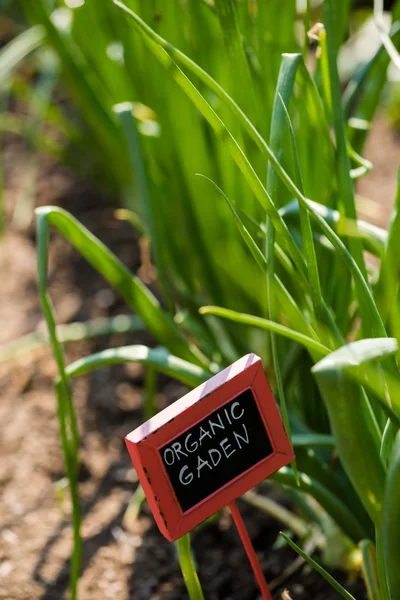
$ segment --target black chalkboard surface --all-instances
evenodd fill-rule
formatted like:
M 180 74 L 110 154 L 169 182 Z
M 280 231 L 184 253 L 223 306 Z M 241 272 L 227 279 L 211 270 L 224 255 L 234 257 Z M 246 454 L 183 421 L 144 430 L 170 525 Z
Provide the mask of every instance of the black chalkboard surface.
M 167 444 L 159 450 L 164 465 L 176 496 L 184 513 L 269 455 L 274 452 L 251 389 L 247 389 Z

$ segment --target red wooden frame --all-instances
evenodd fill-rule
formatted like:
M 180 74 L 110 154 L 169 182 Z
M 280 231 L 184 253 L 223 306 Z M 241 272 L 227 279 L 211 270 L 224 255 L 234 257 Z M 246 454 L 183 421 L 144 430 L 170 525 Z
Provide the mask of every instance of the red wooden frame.
M 159 529 L 168 540 L 173 541 L 180 537 L 239 496 L 294 459 L 294 454 L 283 426 L 279 410 L 268 384 L 260 358 L 253 354 L 248 354 L 202 384 L 162 411 L 126 436 L 127 447 Z M 183 513 L 165 469 L 159 449 L 247 389 L 251 389 L 270 440 L 273 452 L 188 510 Z

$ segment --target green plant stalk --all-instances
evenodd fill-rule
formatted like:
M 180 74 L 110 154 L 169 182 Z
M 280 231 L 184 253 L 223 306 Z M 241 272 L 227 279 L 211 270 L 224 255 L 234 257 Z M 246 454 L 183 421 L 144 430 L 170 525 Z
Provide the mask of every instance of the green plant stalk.
M 233 96 L 237 98 L 240 106 L 242 106 L 246 113 L 256 115 L 255 92 L 249 69 L 248 63 L 243 46 L 242 37 L 236 13 L 235 4 L 233 0 L 216 0 L 215 5 L 222 32 L 230 69 L 231 86 L 233 91 Z
M 195 387 L 208 380 L 210 376 L 209 372 L 204 371 L 196 365 L 188 362 L 170 354 L 164 347 L 158 347 L 151 349 L 146 346 L 140 345 L 132 345 L 104 350 L 77 360 L 66 367 L 66 372 L 69 377 L 74 377 L 88 373 L 98 368 L 113 365 L 134 362 L 146 365 L 156 370 L 176 379 L 189 387 Z
M 76 424 L 76 419 L 72 401 L 72 393 L 70 389 L 66 390 L 63 382 L 61 376 L 55 381 L 55 387 L 57 403 L 57 412 L 59 421 L 61 442 L 63 453 L 63 458 L 71 496 L 72 513 L 73 547 L 71 556 L 70 579 L 70 590 L 71 600 L 76 600 L 78 595 L 78 582 L 80 574 L 82 555 L 81 522 L 82 520 L 79 493 L 78 480 L 79 456 L 79 439 Z
M 70 585 L 71 600 L 77 600 L 77 586 L 80 570 L 82 547 L 80 531 L 81 518 L 77 480 L 79 439 L 75 415 L 72 404 L 72 393 L 69 379 L 66 372 L 64 355 L 62 346 L 57 337 L 54 312 L 47 288 L 48 230 L 48 223 L 46 219 L 38 217 L 37 226 L 38 260 L 38 289 L 43 312 L 48 328 L 50 343 L 59 373 L 59 379 L 56 384 L 56 391 L 59 423 L 64 462 L 70 486 L 72 505 L 73 533 L 73 551 L 71 560 Z
M 275 336 L 272 330 L 270 330 L 270 340 L 273 364 L 274 368 L 278 397 L 280 404 L 284 426 L 290 441 L 291 441 L 292 434 L 284 389 L 283 387 L 281 371 L 278 354 Z M 270 244 L 268 241 L 267 260 L 267 305 L 270 317 L 274 311 L 274 307 L 273 302 L 274 294 L 271 288 L 274 282 L 274 231 L 269 222 L 267 224 L 267 240 L 270 240 Z M 291 463 L 296 480 L 298 478 L 298 474 L 296 462 L 295 460 Z M 268 239 L 268 229 L 270 229 L 270 236 Z
M 191 600 L 204 600 L 203 594 L 199 579 L 195 568 L 191 551 L 190 534 L 188 533 L 177 540 L 178 553 L 180 565 L 189 596 Z
M 382 259 L 379 274 L 379 278 L 376 289 L 377 304 L 384 322 L 387 322 L 390 310 L 396 310 L 393 306 L 393 299 L 396 298 L 399 281 L 400 268 L 399 263 L 400 239 L 400 169 L 398 175 L 398 181 L 394 207 L 385 249 Z
M 379 581 L 376 556 L 375 546 L 373 542 L 369 540 L 362 540 L 359 545 L 362 557 L 362 565 L 361 565 L 363 577 L 367 590 L 368 596 L 368 600 L 382 600 L 382 599 L 379 587 Z
M 382 463 L 386 469 L 387 468 L 393 448 L 396 435 L 398 428 L 397 424 L 389 418 L 386 423 L 382 436 L 380 451 L 380 455 Z
M 341 335 L 329 310 L 325 310 L 324 301 L 322 294 L 321 286 L 315 249 L 313 235 L 309 213 L 302 205 L 299 205 L 299 210 L 303 245 L 305 253 L 311 293 L 317 324 L 326 323 L 335 332 L 337 339 L 341 340 Z M 295 175 L 295 182 L 303 194 L 304 192 L 299 157 L 293 128 L 289 113 L 283 98 L 279 95 L 283 108 L 289 130 Z
M 121 208 L 116 210 L 114 214 L 115 218 L 119 220 L 128 222 L 132 227 L 136 231 L 142 236 L 146 236 L 147 234 L 146 227 L 137 213 L 125 208 Z
M 346 590 L 324 569 L 314 560 L 298 546 L 285 534 L 281 532 L 280 534 L 289 545 L 313 568 L 324 577 L 324 578 L 341 596 L 347 600 L 357 600 Z
M 304 13 L 304 40 L 302 50 L 303 59 L 305 60 L 307 57 L 309 46 L 308 33 L 310 29 L 311 19 L 311 11 L 310 0 L 306 0 L 306 5 Z
M 132 168 L 132 172 L 135 176 L 139 202 L 141 213 L 147 228 L 147 236 L 151 241 L 151 245 L 158 270 L 158 278 L 160 282 L 163 293 L 163 297 L 169 309 L 172 313 L 173 303 L 168 284 L 167 285 L 165 262 L 161 251 L 153 215 L 153 208 L 149 193 L 145 168 L 139 136 L 133 113 L 133 105 L 127 102 L 114 106 L 114 111 L 120 122 L 125 135 L 128 146 Z
M 300 324 L 304 325 L 303 329 L 309 332 L 318 339 L 315 330 L 305 317 L 300 307 L 312 316 L 312 305 L 310 301 L 310 297 L 308 285 L 301 279 L 295 277 L 296 270 L 289 258 L 279 245 L 275 242 L 275 255 L 283 269 L 289 277 L 293 291 L 292 295 L 284 284 L 281 278 L 275 273 L 274 277 L 275 281 L 275 292 L 279 298 L 279 295 L 284 295 L 292 302 L 294 310 L 296 310 L 298 319 L 298 328 L 301 329 Z M 284 273 L 281 277 L 284 278 Z M 279 306 L 279 299 L 277 301 Z M 309 319 L 313 321 L 314 319 Z
M 386 566 L 383 544 L 381 529 L 377 528 L 376 529 L 375 537 L 376 541 L 376 548 L 377 566 L 380 592 L 383 600 L 393 600 L 390 595 L 388 585 Z
M 277 84 L 272 116 L 270 136 L 270 148 L 277 155 L 281 154 L 284 144 L 285 129 L 284 124 L 285 115 L 283 106 L 285 102 L 289 103 L 292 96 L 295 78 L 300 55 L 283 55 Z M 274 320 L 276 314 L 274 289 L 275 281 L 275 230 L 268 215 L 266 221 L 266 232 L 265 255 L 267 265 L 266 278 L 266 307 L 267 315 L 270 321 Z M 276 340 L 274 332 L 270 329 L 269 336 L 273 364 L 275 375 L 277 392 L 285 428 L 290 440 L 292 435 L 281 371 Z M 279 197 L 279 180 L 273 168 L 268 163 L 266 192 L 277 201 Z M 297 479 L 297 471 L 296 460 L 292 464 L 294 474 Z
M 384 472 L 375 440 L 362 389 L 358 385 L 348 381 L 338 368 L 333 363 L 331 355 L 313 367 L 312 371 L 316 379 L 327 406 L 333 433 L 337 441 L 338 452 L 347 473 L 372 520 L 376 524 L 380 523 L 383 500 Z M 351 431 L 348 430 L 351 422 Z
M 324 5 L 324 18 L 327 36 L 327 50 L 329 70 L 329 75 L 332 109 L 333 123 L 337 148 L 338 173 L 340 194 L 339 199 L 340 212 L 348 218 L 353 219 L 356 224 L 357 216 L 354 199 L 354 192 L 353 185 L 350 174 L 350 163 L 347 151 L 347 144 L 344 125 L 345 121 L 342 105 L 340 83 L 337 65 L 337 42 L 335 37 L 338 7 L 336 0 L 325 0 Z M 367 281 L 367 274 L 361 244 L 359 238 L 350 238 L 349 242 L 349 246 L 351 253 L 365 280 Z
M 222 189 L 213 181 L 207 177 L 201 174 L 196 174 L 210 182 L 217 190 L 225 200 L 229 208 L 241 235 L 262 272 L 266 272 L 267 268 L 267 262 L 265 257 L 252 237 L 248 230 L 243 223 L 234 207 Z
M 330 352 L 329 348 L 323 345 L 319 342 L 299 332 L 292 330 L 285 326 L 275 322 L 259 317 L 238 312 L 220 307 L 210 306 L 202 306 L 199 311 L 202 315 L 211 314 L 240 323 L 264 329 L 283 336 L 297 342 L 318 355 L 327 356 Z
M 291 328 L 295 328 L 300 332 L 304 333 L 308 337 L 312 337 L 312 339 L 318 340 L 318 336 L 312 326 L 307 319 L 304 313 L 308 313 L 308 307 L 306 302 L 302 312 L 299 305 L 302 299 L 301 295 L 297 294 L 297 302 L 295 297 L 290 294 L 288 290 L 283 284 L 279 277 L 275 275 L 275 291 L 277 305 L 285 309 L 287 317 L 287 321 Z M 277 251 L 277 257 L 279 254 L 279 248 Z
M 142 506 L 146 498 L 144 491 L 141 485 L 139 483 L 130 500 L 127 508 L 124 515 L 123 520 L 124 525 L 128 525 L 130 528 L 135 523 L 139 515 Z
M 281 153 L 284 145 L 285 129 L 285 115 L 283 106 L 285 102 L 289 103 L 292 97 L 295 78 L 300 55 L 290 55 L 284 54 L 282 60 L 278 78 L 272 115 L 270 138 L 270 148 L 277 156 Z M 275 317 L 275 296 L 274 292 L 275 280 L 275 230 L 269 217 L 267 216 L 265 225 L 266 231 L 265 256 L 267 264 L 266 282 L 267 302 L 267 316 L 271 322 Z M 272 362 L 274 368 L 278 397 L 281 409 L 283 422 L 290 440 L 292 435 L 285 393 L 283 385 L 277 346 L 274 332 L 271 329 L 269 337 L 271 346 Z M 279 196 L 279 180 L 273 168 L 268 163 L 267 178 L 267 191 L 270 197 L 275 197 L 277 203 Z M 296 460 L 292 464 L 294 474 L 297 479 L 297 471 Z
M 400 432 L 398 432 L 390 462 L 385 488 L 383 512 L 382 533 L 382 539 L 383 555 L 388 586 L 391 600 L 395 600 L 400 597 L 400 573 L 398 555 L 398 546 L 400 527 L 400 508 L 399 504 L 400 492 Z
M 322 83 L 323 95 L 325 102 L 325 108 L 328 118 L 332 118 L 332 98 L 330 82 L 329 64 L 328 60 L 327 37 L 326 30 L 322 27 L 319 32 L 320 56 L 320 63 L 321 75 Z

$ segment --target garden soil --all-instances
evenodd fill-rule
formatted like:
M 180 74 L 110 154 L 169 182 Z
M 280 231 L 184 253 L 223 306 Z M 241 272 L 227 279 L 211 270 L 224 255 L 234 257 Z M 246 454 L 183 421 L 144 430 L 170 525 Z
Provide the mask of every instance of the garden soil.
M 157 530 L 146 503 L 137 519 L 125 525 L 123 518 L 137 480 L 124 444 L 124 436 L 143 421 L 143 370 L 134 364 L 100 370 L 74 382 L 74 399 L 78 415 L 81 440 L 80 490 L 82 501 L 84 542 L 82 572 L 79 589 L 81 600 L 182 600 L 187 598 L 174 545 L 167 542 Z M 0 366 L 0 600 L 58 600 L 67 597 L 69 560 L 71 546 L 70 509 L 59 440 L 53 384 L 56 370 L 49 348 L 44 347 Z M 21 232 L 11 221 L 24 168 L 22 144 L 10 138 L 4 148 L 8 223 L 7 233 L 0 243 L 0 345 L 32 331 L 45 330 L 36 287 L 35 231 L 33 222 Z M 136 273 L 140 267 L 138 241 L 129 225 L 115 219 L 112 202 L 90 189 L 65 170 L 41 158 L 40 177 L 37 183 L 37 205 L 57 204 L 72 212 L 101 239 Z M 58 322 L 63 323 L 130 312 L 122 301 L 60 235 L 52 235 L 49 267 L 50 290 L 56 309 Z M 256 600 L 259 596 L 247 559 L 229 515 L 223 512 L 220 517 L 193 534 L 193 549 L 206 600 Z M 333 600 L 339 597 L 319 575 L 300 564 L 294 551 L 278 544 L 279 524 L 265 514 L 238 502 L 276 600 L 288 589 L 293 600 Z M 360 210 L 379 224 L 387 225 L 396 187 L 396 171 L 400 156 L 400 146 L 386 122 L 381 118 L 371 134 L 367 155 L 376 165 L 374 171 L 359 184 Z M 154 343 L 145 333 L 114 337 L 66 346 L 68 361 L 111 346 L 138 343 Z M 186 388 L 160 376 L 157 403 L 161 409 L 182 395 Z M 358 600 L 365 598 L 362 585 L 340 573 L 336 574 Z

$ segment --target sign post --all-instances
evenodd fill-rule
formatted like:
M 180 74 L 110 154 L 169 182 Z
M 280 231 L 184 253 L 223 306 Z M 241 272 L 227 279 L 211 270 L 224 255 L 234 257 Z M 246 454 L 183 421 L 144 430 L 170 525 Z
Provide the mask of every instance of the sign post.
M 261 568 L 240 514 L 234 500 L 294 459 L 293 451 L 284 429 L 278 407 L 268 385 L 260 358 L 249 353 L 150 419 L 126 437 L 127 447 L 150 506 L 161 533 L 170 541 L 174 541 L 225 506 L 229 507 L 265 600 L 271 599 Z
M 272 600 L 272 597 L 262 570 L 253 546 L 243 520 L 236 503 L 233 501 L 228 505 L 237 529 L 255 576 L 264 600 Z

